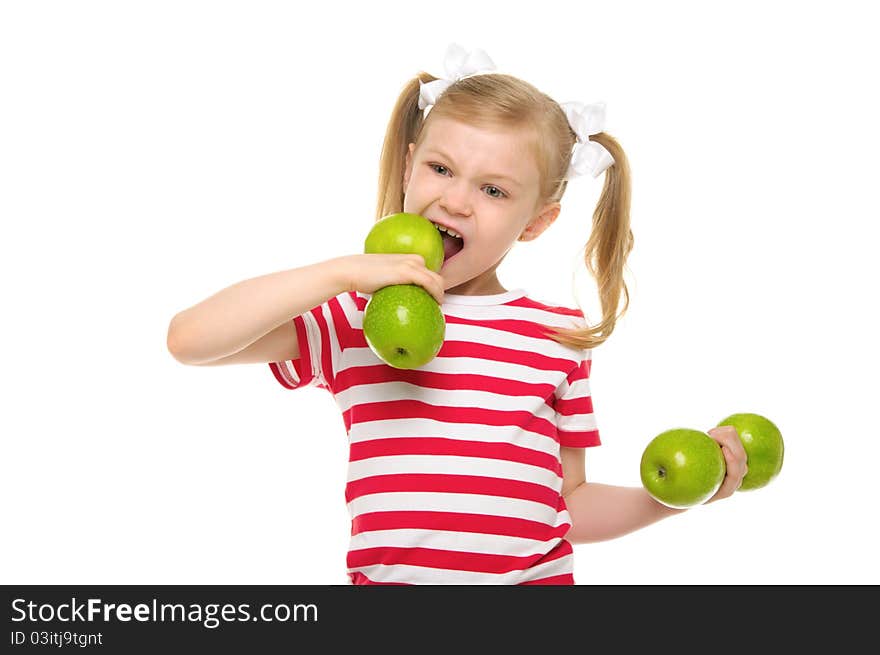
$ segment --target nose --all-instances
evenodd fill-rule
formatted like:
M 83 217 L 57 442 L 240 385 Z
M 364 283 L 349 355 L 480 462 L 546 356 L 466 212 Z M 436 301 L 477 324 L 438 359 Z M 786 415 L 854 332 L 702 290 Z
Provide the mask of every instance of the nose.
M 441 207 L 447 212 L 452 214 L 468 216 L 471 212 L 471 201 L 470 190 L 465 180 L 459 179 L 453 180 L 445 186 L 440 202 Z

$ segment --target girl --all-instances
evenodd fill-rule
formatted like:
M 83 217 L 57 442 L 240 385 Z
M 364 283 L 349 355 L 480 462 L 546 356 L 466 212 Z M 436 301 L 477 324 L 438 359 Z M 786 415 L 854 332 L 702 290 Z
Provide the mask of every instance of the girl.
M 626 156 L 615 139 L 601 131 L 604 106 L 557 102 L 522 80 L 498 73 L 483 51 L 468 53 L 453 44 L 446 56 L 448 80 L 422 72 L 405 86 L 391 115 L 381 156 L 377 218 L 402 211 L 425 215 L 442 230 L 446 257 L 439 274 L 427 269 L 420 255 L 352 254 L 239 282 L 176 315 L 168 326 L 168 349 L 179 362 L 194 365 L 266 363 L 279 383 L 290 390 L 313 385 L 330 391 L 340 408 L 351 445 L 345 498 L 353 522 L 346 569 L 352 584 L 573 584 L 573 545 L 618 537 L 680 512 L 655 502 L 644 490 L 585 481 L 585 448 L 600 445 L 589 389 L 592 349 L 606 341 L 629 302 L 622 271 L 633 243 L 629 217 L 630 181 Z M 597 325 L 588 325 L 582 310 L 543 304 L 521 289 L 505 290 L 495 272 L 514 242 L 537 239 L 558 217 L 568 179 L 588 171 L 606 177 L 585 250 L 585 265 L 597 281 L 603 316 Z M 380 361 L 367 346 L 362 329 L 363 313 L 371 294 L 386 285 L 420 284 L 440 302 L 447 324 L 446 339 L 436 358 L 417 370 L 394 369 Z M 746 455 L 733 427 L 708 432 L 721 444 L 728 470 L 724 481 L 710 502 L 733 495 L 746 471 Z M 627 302 L 618 315 L 621 294 Z

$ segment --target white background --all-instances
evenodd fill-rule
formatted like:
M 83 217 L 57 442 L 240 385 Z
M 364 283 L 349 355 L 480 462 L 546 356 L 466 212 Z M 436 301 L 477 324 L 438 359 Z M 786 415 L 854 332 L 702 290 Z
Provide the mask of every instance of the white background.
M 685 513 L 610 542 L 575 546 L 578 584 L 782 583 L 879 583 L 877 369 L 878 104 L 876 93 L 877 31 L 862 3 L 538 2 L 351 3 L 175 2 L 5 2 L 0 10 L 0 208 L 2 216 L 3 356 L 0 582 L 10 584 L 344 584 L 349 525 L 343 498 L 347 449 L 343 422 L 329 392 L 313 388 L 286 392 L 263 365 L 198 368 L 178 364 L 166 350 L 166 331 L 173 314 L 242 279 L 359 251 L 373 218 L 378 156 L 389 113 L 404 83 L 421 69 L 440 75 L 448 42 L 486 49 L 502 71 L 523 77 L 556 99 L 607 102 L 607 131 L 622 143 L 633 172 L 631 306 L 609 341 L 594 352 L 592 388 L 603 445 L 587 452 L 588 480 L 637 487 L 639 454 L 654 435 L 673 426 L 709 429 L 733 411 L 761 412 L 777 422 L 786 440 L 785 467 L 771 486 Z M 507 289 L 525 287 L 535 298 L 572 305 L 576 293 L 593 313 L 590 279 L 574 274 L 602 181 L 584 177 L 570 186 L 559 221 L 536 242 L 517 244 L 498 272 Z

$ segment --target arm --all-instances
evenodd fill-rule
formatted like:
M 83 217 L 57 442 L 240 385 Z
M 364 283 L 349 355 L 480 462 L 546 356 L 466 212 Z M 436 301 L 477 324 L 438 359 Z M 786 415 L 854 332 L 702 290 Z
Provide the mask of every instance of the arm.
M 192 365 L 212 365 L 282 361 L 299 357 L 299 345 L 294 331 L 287 322 L 347 290 L 369 293 L 388 285 L 414 283 L 426 289 L 442 304 L 444 293 L 444 280 L 440 275 L 426 268 L 423 256 L 416 254 L 360 254 L 339 257 L 314 264 L 248 279 L 228 287 L 173 317 L 168 327 L 167 348 L 179 362 Z
M 182 311 L 173 317 L 168 328 L 167 348 L 180 363 L 196 365 L 233 362 L 233 356 L 252 346 L 250 356 L 267 361 L 279 360 L 299 356 L 295 333 L 284 324 L 347 289 L 348 283 L 340 258 L 331 260 L 248 279 L 226 288 L 188 309 Z
M 564 479 L 563 494 L 573 525 L 565 538 L 573 544 L 601 541 L 619 537 L 673 515 L 687 511 L 669 508 L 654 500 L 643 488 L 614 486 L 585 481 L 585 449 L 561 447 Z

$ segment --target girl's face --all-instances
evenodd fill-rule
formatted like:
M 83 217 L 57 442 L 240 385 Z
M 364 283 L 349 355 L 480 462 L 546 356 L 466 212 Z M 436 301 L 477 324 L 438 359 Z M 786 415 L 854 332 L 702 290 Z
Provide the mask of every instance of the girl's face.
M 446 259 L 440 272 L 445 281 L 445 288 L 452 293 L 468 295 L 484 295 L 504 292 L 494 271 L 517 239 L 532 240 L 551 224 L 559 212 L 559 202 L 538 208 L 539 173 L 529 146 L 528 136 L 517 130 L 476 128 L 448 118 L 435 118 L 430 124 L 418 149 L 410 143 L 404 178 L 404 212 L 419 214 L 454 231 L 463 238 L 452 246 L 461 250 Z

